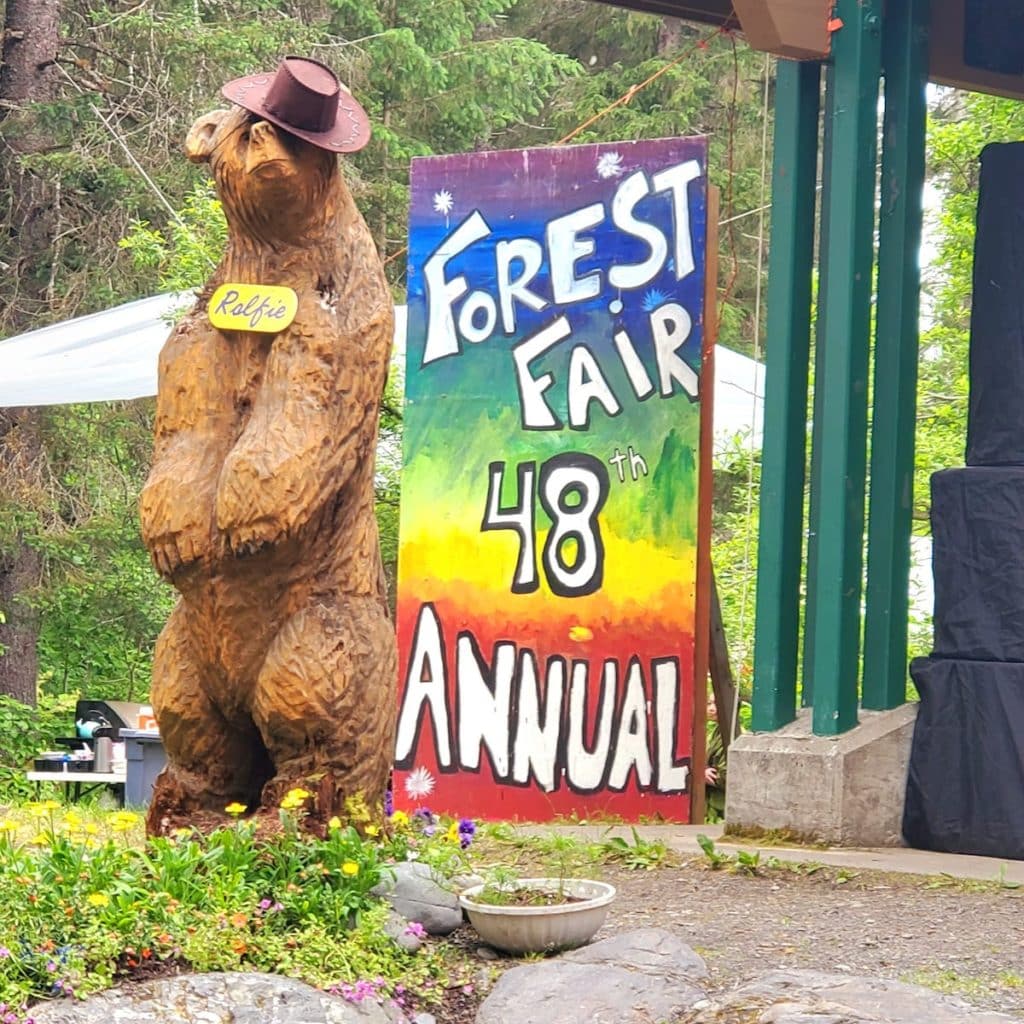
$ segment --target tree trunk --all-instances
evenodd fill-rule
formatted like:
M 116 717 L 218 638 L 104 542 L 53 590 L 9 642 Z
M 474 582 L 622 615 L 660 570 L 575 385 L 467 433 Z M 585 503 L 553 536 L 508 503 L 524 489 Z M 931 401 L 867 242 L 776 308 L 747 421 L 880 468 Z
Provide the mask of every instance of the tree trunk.
M 4 270 L 16 287 L 4 289 L 6 300 L 0 314 L 0 335 L 35 325 L 39 317 L 46 314 L 52 259 L 54 191 L 52 184 L 25 170 L 19 157 L 41 151 L 51 142 L 27 109 L 31 104 L 52 99 L 57 95 L 57 51 L 59 43 L 59 3 L 55 0 L 7 0 L 0 74 L 0 122 L 6 147 L 15 159 L 3 161 L 1 186 L 11 196 L 9 220 L 4 224 L 7 252 L 13 254 L 12 266 Z
M 0 625 L 0 694 L 11 696 L 27 704 L 35 705 L 37 696 L 37 645 L 38 619 L 33 609 L 18 599 L 26 590 L 37 583 L 41 567 L 41 558 L 37 552 L 19 539 L 11 558 L 0 558 L 0 611 L 7 621 Z
M 683 24 L 680 18 L 665 15 L 659 28 L 657 50 L 659 56 L 666 57 L 674 57 L 681 44 Z
M 35 102 L 52 97 L 55 91 L 55 72 L 59 35 L 60 0 L 7 0 L 2 53 L 3 64 L 0 68 L 0 97 L 8 103 L 18 105 L 23 102 Z
M 37 649 L 38 617 L 34 609 L 23 598 L 39 582 L 42 564 L 40 554 L 26 542 L 23 533 L 19 530 L 8 537 L 0 530 L 0 615 L 5 621 L 0 622 L 0 692 L 30 704 L 35 704 L 37 693 Z M 0 494 L 13 505 L 29 507 L 38 503 L 43 455 L 37 415 L 33 410 L 0 410 Z
M 14 286 L 5 288 L 0 310 L 0 336 L 35 326 L 48 314 L 48 288 L 52 286 L 53 193 L 51 184 L 26 171 L 19 157 L 43 150 L 48 140 L 27 109 L 28 105 L 53 99 L 57 93 L 57 54 L 59 43 L 60 0 L 6 0 L 0 80 L 0 118 L 5 144 L 15 159 L 2 161 L 0 187 L 10 195 L 9 218 L 2 226 L 6 252 L 11 254 L 11 266 L 3 268 L 5 277 Z M 25 592 L 39 582 L 41 558 L 19 531 L 0 540 L 0 612 L 7 621 L 0 624 L 0 691 L 32 704 L 36 700 L 38 622 L 36 614 L 23 599 Z M 0 411 L 0 477 L 3 500 L 20 505 L 38 495 L 37 480 L 44 460 L 37 413 L 31 410 Z

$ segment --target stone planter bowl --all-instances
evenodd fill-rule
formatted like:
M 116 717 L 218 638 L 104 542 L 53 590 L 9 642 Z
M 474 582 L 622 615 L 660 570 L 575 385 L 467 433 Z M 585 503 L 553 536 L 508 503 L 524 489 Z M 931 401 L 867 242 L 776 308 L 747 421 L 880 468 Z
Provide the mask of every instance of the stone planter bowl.
M 477 885 L 464 890 L 460 897 L 461 904 L 468 914 L 470 922 L 484 941 L 495 948 L 511 953 L 538 953 L 575 948 L 586 944 L 601 927 L 607 916 L 609 906 L 616 894 L 615 888 L 607 883 L 591 880 L 540 878 L 520 880 L 512 887 L 518 889 L 536 889 L 556 893 L 560 890 L 582 901 L 551 906 L 500 906 L 477 902 L 473 899 L 486 887 Z

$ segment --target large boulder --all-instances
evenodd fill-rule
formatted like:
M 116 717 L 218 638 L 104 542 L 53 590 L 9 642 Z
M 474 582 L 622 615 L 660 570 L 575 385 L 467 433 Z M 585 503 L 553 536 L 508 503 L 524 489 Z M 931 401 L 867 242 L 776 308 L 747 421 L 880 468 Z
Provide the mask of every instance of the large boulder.
M 399 1011 L 368 1001 L 354 1003 L 325 993 L 293 979 L 258 973 L 213 973 L 183 975 L 110 990 L 83 1000 L 64 1000 L 33 1009 L 35 1024 L 401 1024 L 405 1019 Z
M 998 1013 L 974 1008 L 960 1000 L 939 994 L 932 990 L 894 981 L 808 971 L 791 970 L 774 972 L 743 986 L 719 1000 L 697 1017 L 693 1024 L 732 1024 L 739 1020 L 753 1024 L 1010 1024 L 1017 1019 Z
M 476 1024 L 580 1024 L 649 1024 L 653 1021 L 672 1020 L 706 1002 L 706 993 L 693 982 L 708 975 L 704 963 L 686 944 L 662 929 L 645 929 L 612 937 L 552 960 L 518 967 L 504 973 L 478 1011 Z
M 430 935 L 447 935 L 462 924 L 463 915 L 458 896 L 445 885 L 445 880 L 428 865 L 416 861 L 399 863 L 393 866 L 394 876 L 386 875 L 374 889 L 373 893 L 386 899 L 395 911 L 408 921 L 418 922 Z

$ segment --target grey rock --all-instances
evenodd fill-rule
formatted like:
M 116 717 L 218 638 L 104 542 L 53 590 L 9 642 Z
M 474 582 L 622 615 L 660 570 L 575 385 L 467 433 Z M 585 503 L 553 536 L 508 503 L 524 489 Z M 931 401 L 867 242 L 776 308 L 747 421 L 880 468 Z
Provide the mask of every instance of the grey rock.
M 395 911 L 407 920 L 420 923 L 430 935 L 446 935 L 462 924 L 463 916 L 457 895 L 444 886 L 444 878 L 427 865 L 417 862 L 403 862 L 394 866 L 394 877 L 387 876 L 374 888 L 373 893 L 388 900 Z
M 974 1008 L 960 1000 L 923 988 L 893 981 L 811 971 L 776 971 L 741 987 L 698 1016 L 694 1024 L 730 1024 L 737 1019 L 749 1019 L 756 1024 L 926 1024 L 1010 1024 L 1016 1019 L 999 1013 Z
M 558 1024 L 648 1024 L 652 1021 L 675 1019 L 708 998 L 692 981 L 708 974 L 703 961 L 686 945 L 662 929 L 644 929 L 607 939 L 552 960 L 515 968 L 503 974 L 477 1013 L 477 1024 Z
M 133 985 L 130 989 L 113 989 L 83 1000 L 54 1002 L 32 1010 L 36 1024 L 396 1024 L 395 1017 L 373 1002 L 351 1003 L 289 978 L 257 973 L 214 973 L 176 976 Z
M 384 925 L 384 932 L 401 948 L 409 952 L 416 952 L 423 946 L 423 940 L 416 935 L 408 931 L 409 922 L 396 911 L 392 909 L 387 920 Z
M 471 873 L 454 875 L 451 880 L 452 885 L 456 891 L 461 893 L 465 890 L 474 886 L 485 884 L 485 878 L 480 875 Z
M 412 1024 L 436 1024 L 436 1018 L 432 1014 L 425 1012 L 420 1012 L 415 1015 L 412 1020 Z
M 565 954 L 564 959 L 571 962 L 622 967 L 658 977 L 678 979 L 701 980 L 708 978 L 708 971 L 704 962 L 691 948 L 670 932 L 659 928 L 647 928 L 620 934 Z
M 491 947 L 486 945 L 481 945 L 476 947 L 475 952 L 480 959 L 487 961 L 493 961 L 499 958 L 498 952 Z

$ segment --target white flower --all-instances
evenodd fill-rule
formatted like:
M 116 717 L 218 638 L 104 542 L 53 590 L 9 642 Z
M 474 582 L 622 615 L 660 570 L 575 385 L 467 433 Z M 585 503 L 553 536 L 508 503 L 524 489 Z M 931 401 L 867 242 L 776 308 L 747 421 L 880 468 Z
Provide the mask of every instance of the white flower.
M 452 194 L 445 188 L 434 194 L 433 201 L 433 208 L 435 212 L 448 216 L 452 210 L 454 205 L 454 200 Z
M 622 157 L 618 152 L 613 151 L 603 153 L 597 162 L 596 171 L 599 177 L 604 179 L 621 176 L 624 172 L 622 164 Z
M 434 791 L 434 779 L 429 770 L 422 766 L 415 769 L 404 781 L 404 786 L 406 793 L 410 799 L 415 800 L 422 799 Z

